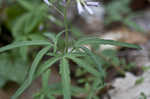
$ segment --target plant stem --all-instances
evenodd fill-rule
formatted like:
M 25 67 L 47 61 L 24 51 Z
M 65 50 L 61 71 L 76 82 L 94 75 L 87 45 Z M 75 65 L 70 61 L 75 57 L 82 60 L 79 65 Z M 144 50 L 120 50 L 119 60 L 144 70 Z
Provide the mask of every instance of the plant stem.
M 68 1 L 65 6 L 64 9 L 64 18 L 65 32 L 65 50 L 64 50 L 66 54 L 68 51 L 68 47 L 69 43 L 68 45 L 69 40 L 69 36 L 67 35 L 69 35 L 68 31 L 68 27 L 67 16 L 67 11 L 68 5 L 70 0 L 68 0 Z

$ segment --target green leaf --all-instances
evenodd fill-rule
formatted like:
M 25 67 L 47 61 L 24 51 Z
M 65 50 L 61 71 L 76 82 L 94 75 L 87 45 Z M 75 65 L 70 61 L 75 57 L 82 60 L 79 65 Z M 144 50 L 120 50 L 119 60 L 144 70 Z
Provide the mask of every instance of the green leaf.
M 50 75 L 51 72 L 49 68 L 45 73 L 42 74 L 42 85 L 43 89 L 47 88 L 48 86 L 48 82 Z
M 49 15 L 47 16 L 49 20 L 60 27 L 63 27 L 63 22 L 59 19 L 51 15 Z
M 68 57 L 72 56 L 75 57 L 82 57 L 86 56 L 86 53 L 85 53 L 81 51 L 77 51 L 76 49 L 76 52 L 66 53 L 65 56 Z
M 144 81 L 144 77 L 140 77 L 140 78 L 136 80 L 135 85 L 138 85 L 143 83 Z
M 46 41 L 23 41 L 19 42 L 15 42 L 6 46 L 2 47 L 1 49 L 0 47 L 0 52 L 1 52 L 11 49 L 24 46 L 35 45 L 51 45 L 51 43 Z
M 47 10 L 46 6 L 42 4 L 43 5 L 37 6 L 36 5 L 34 9 L 31 9 L 33 10 L 28 13 L 28 17 L 26 17 L 26 21 L 25 19 L 23 24 L 25 24 L 24 31 L 24 33 L 29 33 L 33 31 L 40 23 L 41 22 L 43 21 L 45 16 L 47 12 Z
M 64 33 L 66 33 L 64 32 L 69 30 L 64 30 L 60 32 L 56 35 L 56 39 L 58 40 L 60 36 Z
M 2 88 L 6 83 L 8 79 L 4 77 L 1 75 L 0 76 L 0 88 Z
M 81 50 L 82 48 L 91 59 L 92 60 L 93 60 L 97 67 L 97 69 L 98 69 L 100 74 L 103 79 L 105 74 L 103 67 L 102 69 L 102 64 L 100 62 L 94 54 L 95 53 L 92 53 L 89 49 L 85 47 L 81 47 Z
M 58 43 L 60 39 L 61 43 L 62 43 L 62 39 L 61 41 L 60 38 L 60 36 L 66 31 L 64 30 L 60 32 L 56 35 L 52 34 L 54 33 L 48 33 L 50 32 L 43 34 L 52 40 L 54 44 L 53 48 L 54 46 L 53 50 L 54 48 L 53 53 L 57 53 L 56 52 L 58 49 Z M 61 45 L 62 45 L 63 44 L 61 44 Z
M 59 37 L 64 33 L 65 33 L 65 30 L 64 30 L 60 32 L 56 35 L 52 33 L 48 32 L 44 33 L 45 36 L 49 38 L 54 42 L 58 41 Z
M 77 86 L 71 86 L 72 93 L 75 95 L 78 95 L 80 93 L 86 93 L 87 91 L 83 88 L 81 88 Z
M 50 95 L 54 94 L 57 95 L 61 95 L 62 93 L 62 87 L 60 82 L 56 83 L 53 83 L 49 85 L 46 89 L 42 90 L 42 92 L 43 94 L 48 95 L 49 94 Z
M 57 99 L 55 97 L 49 94 L 47 95 L 48 99 Z
M 11 25 L 12 27 L 12 33 L 14 38 L 15 36 L 15 39 L 20 39 L 20 36 L 21 38 L 24 34 L 23 30 L 24 32 L 25 22 L 29 16 L 29 14 L 27 13 L 25 13 L 23 14 L 18 17 L 17 18 L 15 21 L 16 22 Z
M 61 59 L 61 56 L 58 56 L 54 57 L 48 60 L 42 65 L 40 67 L 37 71 L 36 76 L 36 77 L 39 76 L 44 72 L 56 62 L 60 59 Z
M 57 49 L 57 42 L 56 35 L 53 33 L 47 32 L 49 33 L 44 33 L 44 35 L 50 39 L 51 39 L 54 44 L 53 49 L 53 53 L 56 53 Z
M 32 4 L 27 6 L 27 3 L 30 3 L 25 1 L 25 0 L 18 0 L 19 3 L 22 4 L 29 9 L 30 6 L 32 6 L 31 10 L 28 12 L 24 13 L 18 17 L 16 19 L 13 23 L 12 27 L 13 35 L 15 38 L 16 39 L 20 39 L 20 37 L 23 37 L 28 38 L 29 34 L 28 36 L 29 32 L 30 34 L 35 30 L 37 30 L 39 25 L 40 25 L 41 21 L 42 23 L 43 21 L 48 9 L 46 7 L 44 4 L 38 5 L 40 4 L 36 5 L 38 4 L 35 5 L 35 3 Z
M 140 98 L 138 99 L 148 99 L 148 96 L 145 96 L 147 95 L 143 92 L 140 93 Z
M 96 96 L 97 91 L 98 91 L 106 85 L 102 83 L 104 82 L 100 79 L 99 78 L 95 78 L 95 79 L 90 89 L 90 91 L 87 97 L 87 99 L 93 99 L 94 97 L 95 96 Z
M 92 44 L 106 44 L 110 45 L 121 46 L 125 47 L 134 48 L 140 49 L 142 48 L 138 46 L 138 45 L 126 43 L 121 42 L 112 40 L 106 40 L 95 37 L 89 37 L 87 38 L 83 38 L 77 41 L 75 44 L 76 47 L 80 47 L 81 45 Z
M 44 99 L 45 96 L 43 95 L 41 95 L 39 99 Z
M 58 83 L 56 83 L 49 85 L 46 89 L 42 91 L 43 93 L 44 94 L 49 95 L 56 94 L 54 95 L 59 95 L 63 94 L 62 91 L 62 85 L 59 81 Z M 71 91 L 74 96 L 75 96 L 82 93 L 87 93 L 87 91 L 83 88 L 82 88 L 75 86 L 69 86 L 71 87 Z M 65 98 L 64 97 L 64 99 L 65 99 Z
M 46 46 L 48 47 L 43 48 L 36 56 L 32 64 L 31 68 L 29 72 L 29 76 L 21 86 L 12 97 L 11 99 L 17 99 L 28 86 L 29 88 L 29 86 L 32 82 L 32 81 L 34 78 L 34 74 L 36 70 L 38 65 L 42 58 L 47 52 L 50 48 L 50 46 Z
M 34 7 L 31 3 L 32 2 L 28 2 L 25 0 L 16 0 L 18 3 L 26 9 L 28 10 L 32 10 Z
M 14 50 L 8 53 L 4 53 L 0 54 L 0 78 L 2 75 L 3 79 L 5 79 L 10 81 L 17 82 L 19 84 L 23 82 L 26 76 L 28 68 L 27 65 L 28 65 L 28 61 L 26 61 L 22 60 L 18 54 L 14 52 L 18 52 L 16 50 L 14 51 Z M 1 82 L 2 84 L 2 79 Z
M 42 90 L 42 94 L 49 95 L 61 95 L 62 93 L 62 83 L 58 82 L 59 83 L 54 83 L 49 85 L 46 89 Z M 77 95 L 80 93 L 87 93 L 87 91 L 83 88 L 77 87 L 79 86 L 71 86 L 70 85 L 72 94 L 76 96 Z M 39 95 L 39 94 L 38 93 L 38 95 Z
M 45 36 L 52 40 L 53 43 L 56 42 L 56 35 L 54 33 L 46 32 L 45 31 L 44 36 Z
M 25 47 L 21 47 L 19 50 L 19 53 L 22 59 L 24 60 L 28 60 L 28 47 L 27 46 L 23 46 Z
M 73 61 L 78 64 L 78 66 L 82 67 L 83 68 L 95 76 L 98 76 L 99 78 L 100 74 L 100 73 L 91 66 L 84 61 L 78 58 L 71 56 L 66 56 L 69 58 Z
M 62 60 L 60 62 L 60 72 L 62 84 L 62 89 L 64 97 L 64 99 L 71 99 L 71 92 L 70 85 L 71 87 L 70 76 L 70 70 L 68 60 L 66 58 L 62 58 Z
M 45 41 L 48 39 L 46 38 L 39 32 L 35 32 L 29 35 L 28 36 L 29 39 L 34 41 L 35 40 L 40 40 L 43 41 L 41 40 Z

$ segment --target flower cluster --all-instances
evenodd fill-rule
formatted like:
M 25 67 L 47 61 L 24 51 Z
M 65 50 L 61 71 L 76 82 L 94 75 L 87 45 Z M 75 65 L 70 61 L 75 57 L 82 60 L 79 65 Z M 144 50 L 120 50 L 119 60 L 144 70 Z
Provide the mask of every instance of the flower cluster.
M 77 7 L 79 14 L 83 14 L 81 13 L 85 12 L 85 9 L 89 14 L 93 15 L 91 14 L 94 14 L 91 8 L 89 7 L 92 6 L 98 6 L 99 4 L 99 2 L 95 2 L 84 0 L 76 0 L 77 6 Z M 48 0 L 44 0 L 45 3 L 50 6 L 51 5 L 52 5 Z M 65 2 L 66 2 L 66 0 L 62 0 Z

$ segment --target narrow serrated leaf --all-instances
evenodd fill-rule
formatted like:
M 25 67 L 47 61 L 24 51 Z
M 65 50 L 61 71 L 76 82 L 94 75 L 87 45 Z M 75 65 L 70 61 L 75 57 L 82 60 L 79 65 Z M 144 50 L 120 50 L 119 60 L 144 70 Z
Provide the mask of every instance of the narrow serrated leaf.
M 105 73 L 102 67 L 102 65 L 99 60 L 98 60 L 94 54 L 95 53 L 92 53 L 89 49 L 85 47 L 81 47 L 81 50 L 82 48 L 91 59 L 92 60 L 93 60 L 96 65 L 97 68 L 102 78 L 104 78 Z
M 78 66 L 82 67 L 83 68 L 95 76 L 100 76 L 99 72 L 98 71 L 94 69 L 95 68 L 91 66 L 84 61 L 78 58 L 71 56 L 66 56 L 69 58 L 73 61 L 78 64 Z
M 31 84 L 34 77 L 34 74 L 40 61 L 42 58 L 47 52 L 50 48 L 50 46 L 46 46 L 48 47 L 43 48 L 36 56 L 32 64 L 31 68 L 29 72 L 29 76 L 21 86 L 12 97 L 11 99 L 17 99 L 28 86 L 29 88 L 30 83 Z
M 57 43 L 58 41 L 55 34 L 51 33 L 45 33 L 44 35 L 48 37 L 50 39 L 51 39 L 54 44 L 53 49 L 53 53 L 56 53 L 57 49 Z
M 62 92 L 63 90 L 64 99 L 71 99 L 71 92 L 70 85 L 71 87 L 70 76 L 70 70 L 68 60 L 66 58 L 62 58 L 62 60 L 60 62 L 60 71 L 62 86 Z
M 75 43 L 75 46 L 78 47 L 82 45 L 91 44 L 106 44 L 110 45 L 121 46 L 125 47 L 134 48 L 140 49 L 142 48 L 138 46 L 138 45 L 126 43 L 112 40 L 108 40 L 102 39 L 95 37 L 90 37 L 86 38 L 83 38 L 79 40 Z
M 1 52 L 11 49 L 24 46 L 35 45 L 52 45 L 50 42 L 46 41 L 23 41 L 19 42 L 15 42 L 6 46 L 0 48 L 0 52 Z
M 61 59 L 61 56 L 57 56 L 52 58 L 51 58 L 48 60 L 42 65 L 40 67 L 37 71 L 36 76 L 39 76 L 45 71 L 49 68 L 60 59 Z

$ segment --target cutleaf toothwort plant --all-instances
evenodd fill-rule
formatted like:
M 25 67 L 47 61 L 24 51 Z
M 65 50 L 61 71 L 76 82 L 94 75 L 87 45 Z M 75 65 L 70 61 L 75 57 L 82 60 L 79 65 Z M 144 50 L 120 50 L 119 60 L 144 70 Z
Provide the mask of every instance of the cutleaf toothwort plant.
M 11 99 L 18 99 L 21 94 L 29 87 L 33 80 L 42 75 L 42 86 L 41 91 L 35 94 L 34 97 L 36 99 L 43 99 L 47 98 L 51 99 L 55 99 L 57 95 L 63 95 L 64 99 L 71 99 L 71 96 L 73 96 L 79 93 L 84 93 L 87 99 L 94 99 L 92 98 L 97 97 L 96 94 L 104 85 L 104 81 L 103 81 L 105 74 L 105 72 L 95 54 L 89 49 L 85 47 L 84 46 L 84 45 L 105 44 L 128 47 L 133 48 L 140 48 L 139 46 L 132 44 L 124 43 L 111 40 L 106 40 L 95 37 L 80 38 L 80 39 L 73 42 L 72 45 L 69 44 L 68 33 L 71 33 L 71 30 L 68 28 L 67 11 L 69 5 L 72 4 L 71 1 L 75 2 L 76 5 L 77 3 L 77 7 L 79 14 L 81 14 L 85 11 L 92 15 L 94 13 L 90 7 L 91 6 L 99 6 L 98 2 L 83 0 L 62 0 L 63 4 L 64 3 L 63 7 L 64 7 L 63 11 L 57 9 L 53 3 L 48 1 L 49 0 L 44 0 L 45 3 L 49 6 L 51 6 L 59 11 L 59 13 L 63 15 L 64 19 L 64 24 L 65 30 L 62 31 L 56 35 L 55 35 L 48 33 L 44 35 L 50 39 L 51 39 L 51 42 L 47 40 L 35 41 L 34 40 L 30 41 L 15 42 L 9 45 L 0 48 L 0 52 L 2 52 L 15 48 L 20 47 L 37 45 L 39 46 L 43 46 L 44 48 L 39 51 L 34 59 L 29 71 L 28 76 L 24 82 L 21 86 L 12 97 Z M 84 70 L 90 73 L 93 78 L 94 78 L 92 82 L 91 81 L 91 86 L 89 90 L 85 90 L 85 88 L 81 88 L 71 84 L 71 76 L 70 78 L 71 67 L 69 63 L 69 61 L 71 61 Z M 56 62 L 60 62 L 59 67 L 61 79 L 61 82 L 56 84 L 49 85 L 48 82 L 49 76 L 51 72 L 50 67 L 52 67 Z M 63 49 L 60 49 L 58 45 L 59 45 L 58 42 L 63 33 L 65 33 L 65 37 L 64 40 L 65 44 Z M 92 65 L 87 63 L 83 58 L 88 56 L 96 65 L 94 66 Z M 51 56 L 50 58 L 46 60 L 41 64 L 40 65 L 42 58 L 46 55 Z

